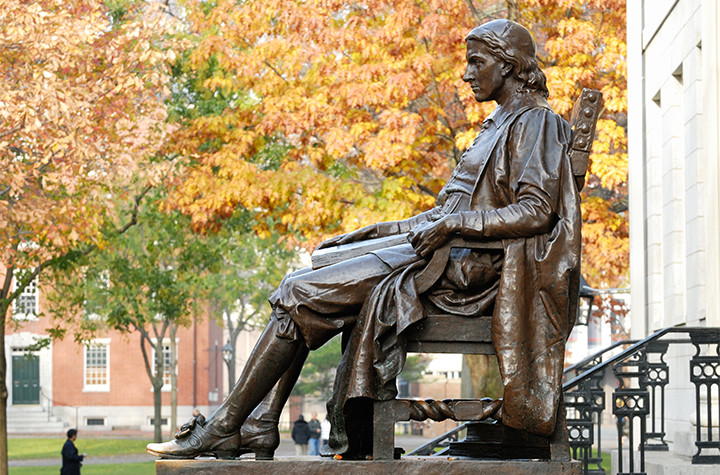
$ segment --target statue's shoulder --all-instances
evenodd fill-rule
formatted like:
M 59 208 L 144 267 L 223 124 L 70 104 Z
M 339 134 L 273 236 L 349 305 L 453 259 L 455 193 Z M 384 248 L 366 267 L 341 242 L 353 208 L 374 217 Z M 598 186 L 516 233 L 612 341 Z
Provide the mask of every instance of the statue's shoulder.
M 519 94 L 517 100 L 514 115 L 516 119 L 515 124 L 519 123 L 525 126 L 535 123 L 539 124 L 548 121 L 556 121 L 561 128 L 570 127 L 566 120 L 556 113 L 545 97 L 538 93 L 526 93 L 524 94 Z

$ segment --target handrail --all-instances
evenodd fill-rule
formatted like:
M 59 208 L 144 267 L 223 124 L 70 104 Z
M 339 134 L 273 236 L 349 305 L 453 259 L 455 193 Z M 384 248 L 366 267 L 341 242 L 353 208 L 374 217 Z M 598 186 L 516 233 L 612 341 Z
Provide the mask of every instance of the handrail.
M 637 474 L 645 472 L 645 451 L 669 451 L 669 446 L 666 440 L 665 415 L 665 386 L 670 383 L 670 368 L 664 358 L 670 345 L 692 344 L 695 348 L 694 355 L 689 358 L 690 372 L 688 383 L 695 386 L 695 417 L 699 422 L 706 415 L 712 426 L 695 425 L 696 453 L 692 457 L 691 464 L 720 464 L 720 455 L 714 455 L 720 448 L 720 443 L 715 435 L 719 425 L 713 414 L 717 411 L 717 403 L 711 403 L 711 388 L 720 387 L 720 380 L 717 369 L 720 365 L 720 327 L 669 327 L 657 331 L 643 339 L 616 342 L 564 370 L 564 376 L 571 376 L 573 372 L 582 372 L 562 385 L 567 418 L 572 457 L 582 461 L 585 473 L 605 473 L 601 466 L 601 430 L 602 413 L 606 409 L 604 380 L 606 370 L 612 369 L 619 386 L 612 391 L 611 412 L 617 420 L 618 454 L 627 451 L 627 461 L 621 454 L 618 463 L 619 472 Z M 467 427 L 466 423 L 408 453 L 414 455 L 422 451 L 427 452 L 452 435 Z M 624 345 L 632 345 L 602 362 L 605 353 Z M 623 469 L 624 463 L 629 463 L 629 471 Z M 640 441 L 633 440 L 640 433 Z M 597 464 L 597 468 L 590 468 L 590 464 Z M 639 460 L 639 470 L 635 467 Z
M 406 453 L 407 456 L 414 455 L 424 455 L 430 453 L 432 456 L 431 450 L 435 447 L 439 446 L 442 441 L 451 437 L 457 433 L 465 429 L 469 423 L 465 422 L 438 437 L 411 451 Z
M 609 351 L 613 350 L 619 346 L 637 343 L 637 340 L 621 340 L 623 341 L 618 341 L 603 349 L 566 368 L 563 372 L 563 374 L 568 374 L 573 371 L 591 362 Z
M 667 327 L 654 333 L 642 340 L 638 341 L 629 348 L 594 367 L 586 371 L 569 381 L 563 384 L 563 391 L 573 388 L 583 381 L 589 379 L 589 377 L 604 370 L 612 365 L 629 357 L 636 353 L 642 348 L 651 342 L 659 339 L 665 335 L 671 333 L 689 333 L 695 331 L 705 331 L 710 330 L 706 327 Z
M 46 411 L 48 418 L 49 423 L 53 415 L 51 412 L 51 407 L 67 407 L 71 408 L 75 410 L 75 427 L 78 428 L 78 418 L 80 406 L 72 405 L 59 402 L 50 397 L 44 392 L 42 386 L 40 389 L 40 396 L 45 399 L 48 403 Z
M 566 407 L 575 407 L 576 418 L 568 421 L 568 426 L 574 423 L 576 438 L 570 442 L 575 454 L 582 455 L 584 470 L 588 474 L 590 463 L 598 463 L 598 472 L 603 472 L 599 464 L 600 440 L 593 441 L 594 426 L 600 436 L 601 413 L 605 408 L 604 391 L 599 385 L 606 370 L 611 367 L 620 386 L 613 391 L 612 412 L 618 420 L 618 451 L 620 455 L 618 469 L 624 473 L 645 473 L 645 450 L 667 451 L 664 409 L 665 403 L 665 387 L 669 382 L 669 367 L 663 359 L 669 344 L 693 344 L 696 353 L 689 362 L 691 367 L 690 381 L 695 385 L 697 421 L 701 420 L 700 387 L 706 384 L 709 392 L 711 385 L 720 383 L 705 368 L 713 368 L 720 357 L 720 328 L 696 327 L 669 327 L 657 331 L 644 339 L 633 343 L 630 347 L 600 363 L 589 368 L 563 385 Z M 709 427 L 703 441 L 700 423 L 696 427 L 696 453 L 692 458 L 692 463 L 720 464 L 720 456 L 703 454 L 703 449 L 719 449 L 718 441 L 713 441 L 713 428 Z M 627 434 L 629 472 L 623 471 L 623 432 L 622 425 L 626 422 L 629 426 Z M 635 470 L 635 432 L 634 425 L 639 422 L 639 472 Z M 701 356 L 701 345 L 718 345 L 717 355 Z M 564 374 L 590 363 L 599 355 L 594 355 L 568 369 Z M 589 428 L 589 436 L 579 435 L 578 428 Z M 637 380 L 637 385 L 626 386 L 624 379 Z M 597 457 L 592 457 L 592 447 L 597 443 Z M 682 333 L 690 338 L 665 337 Z M 706 409 L 710 421 L 711 407 L 709 402 Z M 650 360 L 652 355 L 659 356 L 659 361 Z

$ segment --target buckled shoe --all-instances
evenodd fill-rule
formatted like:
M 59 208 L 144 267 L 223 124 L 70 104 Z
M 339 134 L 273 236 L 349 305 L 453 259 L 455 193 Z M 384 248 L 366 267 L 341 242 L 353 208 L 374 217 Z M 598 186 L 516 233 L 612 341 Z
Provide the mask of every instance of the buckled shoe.
M 240 443 L 240 437 L 239 433 L 224 435 L 215 434 L 209 431 L 204 425 L 204 420 L 203 416 L 198 416 L 182 427 L 173 440 L 162 443 L 151 443 L 146 446 L 146 452 L 157 457 L 168 459 L 190 459 L 200 456 L 213 456 L 220 459 L 231 459 L 236 457 Z

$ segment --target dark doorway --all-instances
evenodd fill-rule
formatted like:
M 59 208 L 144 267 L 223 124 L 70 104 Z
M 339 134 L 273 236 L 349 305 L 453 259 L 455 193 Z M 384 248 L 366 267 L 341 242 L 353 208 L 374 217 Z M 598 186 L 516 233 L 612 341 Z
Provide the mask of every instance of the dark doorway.
M 22 405 L 39 404 L 39 394 L 40 390 L 39 379 L 39 358 L 35 355 L 13 355 L 12 360 L 12 378 L 13 380 L 12 405 Z

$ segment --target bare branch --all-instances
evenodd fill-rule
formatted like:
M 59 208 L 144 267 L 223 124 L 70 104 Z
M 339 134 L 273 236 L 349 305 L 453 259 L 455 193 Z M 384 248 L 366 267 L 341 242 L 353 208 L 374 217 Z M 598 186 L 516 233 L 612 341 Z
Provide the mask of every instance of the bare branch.
M 477 24 L 481 23 L 482 19 L 482 18 L 479 12 L 475 6 L 473 0 L 467 0 L 468 5 L 475 21 Z
M 23 115 L 23 117 L 19 125 L 5 132 L 0 133 L 0 140 L 17 132 L 24 128 L 25 125 L 26 115 Z
M 114 233 L 120 235 L 127 231 L 131 227 L 137 224 L 137 219 L 140 205 L 142 201 L 152 188 L 152 185 L 147 185 L 135 199 L 133 209 L 131 210 L 131 214 L 130 221 L 120 228 L 116 229 Z
M 281 79 L 286 83 L 288 83 L 288 80 L 280 74 L 280 72 L 268 61 L 263 59 L 263 63 L 269 68 Z M 248 48 L 252 48 L 252 45 L 246 39 L 242 39 Z
M 98 248 L 96 244 L 91 244 L 79 249 L 71 249 L 64 253 L 46 260 L 38 264 L 30 273 L 26 274 L 24 279 L 16 282 L 15 290 L 9 296 L 10 301 L 14 301 L 25 289 L 43 270 L 52 266 L 73 254 L 81 257 L 86 256 Z M 121 235 L 133 226 L 137 224 L 137 218 L 141 202 L 148 192 L 152 189 L 152 185 L 147 185 L 135 199 L 129 222 L 123 226 L 114 230 L 112 234 Z

